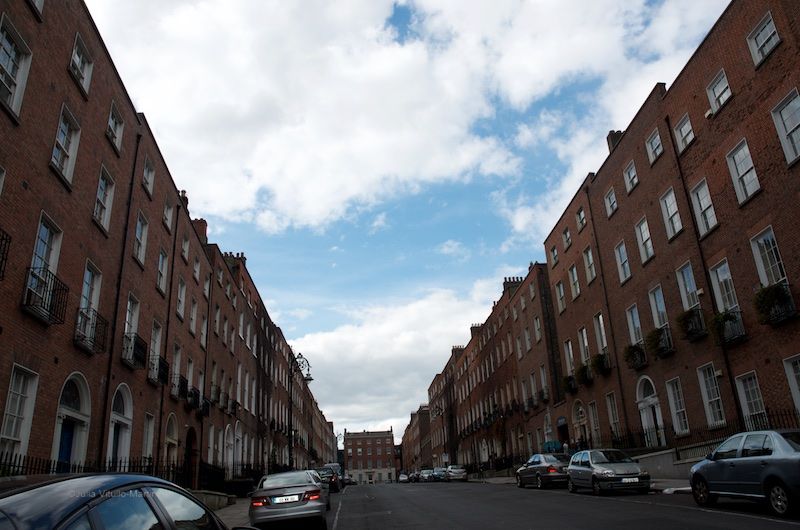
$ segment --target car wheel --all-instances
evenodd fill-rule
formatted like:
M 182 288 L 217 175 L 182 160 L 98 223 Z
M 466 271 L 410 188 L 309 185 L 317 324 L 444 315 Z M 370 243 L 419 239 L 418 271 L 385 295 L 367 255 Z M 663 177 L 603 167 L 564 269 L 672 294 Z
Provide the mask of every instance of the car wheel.
M 776 516 L 784 517 L 790 514 L 793 507 L 790 501 L 790 496 L 789 491 L 783 483 L 776 481 L 769 485 L 767 489 L 767 499 L 769 508 Z
M 707 482 L 702 478 L 696 478 L 692 484 L 692 492 L 695 502 L 700 506 L 709 506 L 714 504 L 718 497 L 710 492 Z
M 570 493 L 575 493 L 577 492 L 577 488 L 575 485 L 570 476 L 570 478 L 568 478 L 567 488 Z
M 598 496 L 602 495 L 603 491 L 598 480 L 596 478 L 592 478 L 592 491 L 593 495 Z
M 538 489 L 544 489 L 545 485 L 542 480 L 542 479 L 541 475 L 537 474 L 536 477 L 536 485 Z
M 516 483 L 517 487 L 522 488 L 524 488 L 524 485 L 521 476 L 518 474 L 516 474 Z

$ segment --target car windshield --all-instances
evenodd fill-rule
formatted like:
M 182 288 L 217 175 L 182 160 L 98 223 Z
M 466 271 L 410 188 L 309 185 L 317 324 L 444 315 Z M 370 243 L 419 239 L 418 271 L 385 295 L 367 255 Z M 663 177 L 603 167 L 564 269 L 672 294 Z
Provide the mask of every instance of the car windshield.
M 284 473 L 268 476 L 262 481 L 261 488 L 268 488 L 283 486 L 300 485 L 311 483 L 311 480 L 309 474 L 305 472 L 292 472 L 290 473 Z
M 800 452 L 800 432 L 785 432 L 780 434 L 784 439 L 796 452 Z
M 424 469 L 420 472 L 423 474 L 429 474 L 433 473 L 433 470 L 429 469 Z
M 569 456 L 562 454 L 549 454 L 544 456 L 544 461 L 547 463 L 569 463 Z
M 453 465 L 448 468 L 451 470 L 462 470 L 464 469 L 463 466 L 459 465 Z
M 317 471 L 320 475 L 321 476 L 331 476 L 333 475 L 333 471 L 331 469 L 327 468 L 316 468 L 315 471 Z
M 605 450 L 603 451 L 592 451 L 591 454 L 593 463 L 631 463 L 632 459 L 619 450 Z

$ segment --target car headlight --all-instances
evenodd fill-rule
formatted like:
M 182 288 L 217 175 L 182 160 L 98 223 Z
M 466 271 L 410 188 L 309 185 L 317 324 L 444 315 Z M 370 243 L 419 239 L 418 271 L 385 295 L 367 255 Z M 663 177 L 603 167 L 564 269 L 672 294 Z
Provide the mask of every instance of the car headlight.
M 605 470 L 600 470 L 598 474 L 603 477 L 614 477 L 616 473 L 612 470 L 608 469 L 603 469 Z

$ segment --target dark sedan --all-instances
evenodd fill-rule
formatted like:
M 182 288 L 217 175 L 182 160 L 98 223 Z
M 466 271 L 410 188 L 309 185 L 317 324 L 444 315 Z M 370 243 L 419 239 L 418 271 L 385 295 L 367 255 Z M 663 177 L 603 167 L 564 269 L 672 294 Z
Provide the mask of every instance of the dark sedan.
M 765 501 L 772 512 L 780 516 L 786 516 L 795 511 L 800 500 L 800 430 L 760 431 L 740 433 L 728 438 L 703 460 L 691 468 L 690 481 L 694 498 L 698 505 L 705 506 L 712 504 L 721 496 Z
M 150 476 L 131 474 L 98 474 L 94 475 L 82 475 L 11 477 L 0 479 L 0 528 L 14 528 L 19 530 L 50 529 L 83 530 L 89 529 L 132 530 L 149 530 L 153 528 L 193 528 L 223 530 L 228 529 L 203 503 L 181 488 L 167 481 Z M 236 527 L 243 530 L 251 527 Z
M 517 486 L 521 488 L 533 483 L 537 488 L 541 489 L 551 485 L 566 485 L 568 480 L 566 469 L 569 463 L 569 456 L 562 454 L 534 454 L 524 465 L 517 470 L 516 475 Z

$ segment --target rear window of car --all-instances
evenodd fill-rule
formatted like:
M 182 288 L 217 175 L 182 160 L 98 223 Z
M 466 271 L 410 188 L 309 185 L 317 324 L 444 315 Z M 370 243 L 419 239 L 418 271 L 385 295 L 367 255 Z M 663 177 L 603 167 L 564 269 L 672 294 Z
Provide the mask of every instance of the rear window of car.
M 604 451 L 591 451 L 591 457 L 593 463 L 629 463 L 633 461 L 621 451 L 613 450 L 606 450 Z
M 311 482 L 308 473 L 304 472 L 297 472 L 295 473 L 290 473 L 268 476 L 264 480 L 261 486 L 267 488 L 271 487 L 294 485 L 310 483 Z
M 550 463 L 569 463 L 569 456 L 562 454 L 558 454 L 556 455 L 551 454 L 547 455 L 544 455 L 545 462 Z
M 322 476 L 331 476 L 333 475 L 333 471 L 329 468 L 316 468 L 315 470 Z
M 459 465 L 452 465 L 448 468 L 451 470 L 462 470 L 464 469 L 463 466 Z
M 796 451 L 800 452 L 800 432 L 788 432 L 786 433 L 780 433 L 780 434 L 792 448 Z

